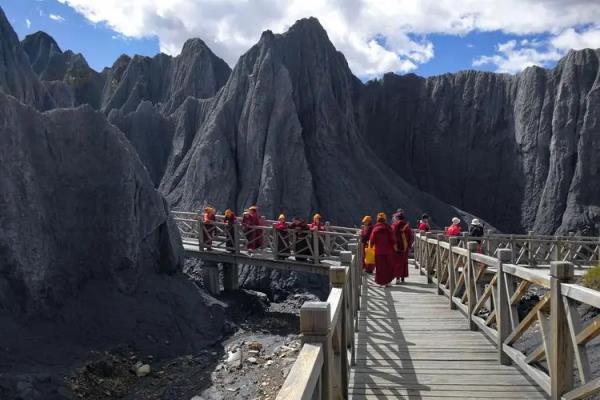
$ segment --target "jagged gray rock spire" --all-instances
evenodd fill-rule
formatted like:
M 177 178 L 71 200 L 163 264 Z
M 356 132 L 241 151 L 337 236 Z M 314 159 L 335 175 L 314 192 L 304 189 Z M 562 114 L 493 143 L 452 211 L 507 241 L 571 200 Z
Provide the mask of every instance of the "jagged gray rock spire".
M 358 223 L 361 214 L 394 209 L 401 205 L 414 215 L 426 209 L 441 221 L 458 212 L 451 207 L 409 186 L 378 159 L 363 140 L 358 128 L 356 102 L 361 86 L 360 81 L 352 75 L 342 54 L 336 51 L 316 18 L 297 21 L 283 36 L 266 31 L 258 43 L 240 58 L 227 83 L 213 100 L 188 152 L 171 176 L 165 175 L 160 188 L 174 207 L 193 208 L 207 202 L 222 208 L 234 205 L 238 210 L 257 202 L 269 217 L 280 211 L 305 216 L 317 210 L 333 221 L 350 225 Z

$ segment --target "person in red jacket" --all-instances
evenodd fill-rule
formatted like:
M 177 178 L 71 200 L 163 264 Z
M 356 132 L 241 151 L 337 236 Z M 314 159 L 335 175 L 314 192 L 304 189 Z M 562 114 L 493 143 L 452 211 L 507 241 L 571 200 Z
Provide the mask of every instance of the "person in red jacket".
M 247 248 L 250 253 L 254 252 L 258 249 L 262 247 L 263 237 L 263 231 L 258 227 L 262 226 L 262 220 L 258 212 L 257 206 L 251 206 L 248 210 L 248 214 L 244 214 L 242 222 L 243 227 L 246 234 L 247 242 Z
M 365 251 L 368 246 L 370 237 L 373 229 L 372 219 L 371 216 L 366 216 L 362 219 L 361 234 L 360 232 L 361 238 L 361 242 Z M 375 264 L 366 264 L 363 258 L 363 268 L 367 274 L 372 274 L 375 267 Z
M 394 267 L 393 263 L 394 257 L 394 239 L 392 230 L 390 226 L 387 222 L 387 216 L 381 211 L 377 216 L 377 222 L 372 231 L 369 242 L 371 246 L 375 246 L 375 282 L 382 287 L 389 286 L 391 281 L 393 280 L 393 271 Z
M 279 215 L 277 223 L 274 224 L 276 238 L 275 244 L 276 242 L 277 259 L 285 259 L 289 256 L 291 252 L 289 242 L 289 231 L 288 233 L 289 226 L 287 222 L 284 214 Z
M 460 236 L 462 229 L 461 231 L 460 222 L 461 222 L 459 218 L 455 217 L 452 220 L 452 224 L 450 227 L 446 228 L 446 235 L 449 236 Z
M 396 256 L 394 267 L 394 276 L 396 279 L 396 284 L 400 284 L 400 281 L 404 282 L 405 278 L 408 277 L 408 262 L 409 252 L 413 243 L 413 234 L 409 224 L 405 218 L 404 213 L 399 213 L 395 215 L 395 221 L 392 226 L 392 230 L 394 235 Z
M 429 232 L 430 230 L 429 218 L 428 214 L 423 214 L 420 221 L 419 222 L 418 227 L 417 229 L 422 232 Z

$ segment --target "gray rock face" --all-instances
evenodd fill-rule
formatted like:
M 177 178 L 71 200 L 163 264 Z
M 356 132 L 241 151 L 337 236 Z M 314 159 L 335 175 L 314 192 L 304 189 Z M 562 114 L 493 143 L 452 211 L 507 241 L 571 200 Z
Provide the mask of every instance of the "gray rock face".
M 325 32 L 316 19 L 299 20 L 287 33 L 278 36 L 266 31 L 258 44 L 241 57 L 225 87 L 215 96 L 190 148 L 173 174 L 164 174 L 160 189 L 174 207 L 194 208 L 208 202 L 221 209 L 234 206 L 239 211 L 253 203 L 258 203 L 267 217 L 282 212 L 307 216 L 315 210 L 323 213 L 326 219 L 342 224 L 356 225 L 361 214 L 404 207 L 413 217 L 426 210 L 442 221 L 457 213 L 455 209 L 411 187 L 379 159 L 366 144 L 359 129 L 357 104 L 362 84 L 351 73 L 344 58 L 331 44 Z
M 401 76 L 386 74 L 382 80 L 365 85 L 361 99 L 361 130 L 368 143 L 385 162 L 413 185 L 445 201 L 483 217 L 501 229 L 510 232 L 533 230 L 540 233 L 579 231 L 598 234 L 600 222 L 600 185 L 592 177 L 598 169 L 598 160 L 590 154 L 599 147 L 597 122 L 600 108 L 597 97 L 599 50 L 571 51 L 553 70 L 530 68 L 515 76 L 482 72 L 468 71 L 423 79 L 412 75 Z
M 55 107 L 56 104 L 44 86 L 40 84 L 31 68 L 29 61 L 22 49 L 20 43 L 16 34 L 5 16 L 4 12 L 0 7 L 0 51 L 0 87 L 0 91 L 6 93 L 15 97 L 22 102 L 33 106 L 41 110 L 46 110 Z
M 198 98 L 205 98 L 212 97 L 224 84 L 227 80 L 231 71 L 228 65 L 214 54 L 200 39 L 190 39 L 185 43 L 181 54 L 176 57 L 171 57 L 164 54 L 160 54 L 152 58 L 148 57 L 136 56 L 130 59 L 124 55 L 113 65 L 104 88 L 102 107 L 107 113 L 114 109 L 119 109 L 125 113 L 129 113 L 136 110 L 141 101 L 147 100 L 154 104 L 162 103 L 162 109 L 165 114 L 169 114 L 178 108 L 189 95 Z
M 2 131 L 0 178 L 2 213 L 1 217 L 0 247 L 3 261 L 0 265 L 0 309 L 16 312 L 37 312 L 50 313 L 76 295 L 83 284 L 94 279 L 108 280 L 124 293 L 136 292 L 141 279 L 146 275 L 161 272 L 176 272 L 182 264 L 182 249 L 178 232 L 170 225 L 166 205 L 155 190 L 139 159 L 123 134 L 107 123 L 103 116 L 88 107 L 52 111 L 42 114 L 4 95 L 0 99 L 0 120 Z

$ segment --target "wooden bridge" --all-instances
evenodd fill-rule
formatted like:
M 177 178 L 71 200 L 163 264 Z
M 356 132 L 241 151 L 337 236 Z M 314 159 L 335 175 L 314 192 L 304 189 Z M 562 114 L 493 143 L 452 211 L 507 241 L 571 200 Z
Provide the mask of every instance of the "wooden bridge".
M 178 221 L 189 255 L 224 264 L 239 263 L 328 274 L 332 289 L 326 302 L 307 302 L 301 308 L 300 323 L 303 345 L 298 357 L 278 395 L 277 400 L 324 399 L 446 399 L 521 398 L 584 399 L 600 392 L 600 376 L 591 367 L 587 353 L 589 345 L 600 333 L 600 293 L 575 284 L 574 277 L 600 260 L 600 241 L 596 238 L 520 235 L 490 235 L 483 238 L 449 238 L 438 232 L 416 234 L 412 275 L 404 284 L 383 288 L 375 286 L 370 276 L 362 273 L 363 250 L 354 228 L 331 227 L 328 232 L 312 232 L 309 252 L 296 258 L 294 238 L 290 238 L 289 250 L 276 245 L 277 233 L 271 226 L 260 227 L 264 232 L 264 249 L 257 255 L 248 255 L 242 234 L 233 249 L 227 249 L 228 235 L 226 231 L 216 235 L 212 250 L 201 248 L 203 224 L 188 215 Z M 532 288 L 538 296 L 529 296 L 530 307 L 520 311 L 519 304 Z M 590 309 L 583 318 L 584 307 Z

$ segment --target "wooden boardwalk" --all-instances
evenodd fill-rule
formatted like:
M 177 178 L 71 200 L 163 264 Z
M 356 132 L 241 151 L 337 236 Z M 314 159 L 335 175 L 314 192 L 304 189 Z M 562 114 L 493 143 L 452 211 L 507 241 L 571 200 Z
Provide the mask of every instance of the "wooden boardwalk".
M 508 399 L 544 399 L 548 397 L 533 382 L 514 366 L 503 366 L 498 363 L 498 353 L 496 347 L 482 333 L 470 331 L 467 319 L 458 310 L 450 310 L 447 297 L 437 295 L 435 285 L 426 283 L 426 276 L 421 276 L 411 267 L 411 277 L 403 284 L 384 289 L 375 285 L 371 276 L 363 287 L 362 307 L 359 320 L 359 331 L 356 341 L 356 365 L 351 372 L 349 388 L 350 399 L 485 399 L 489 398 Z

